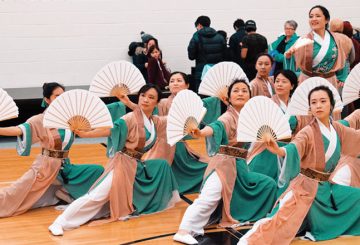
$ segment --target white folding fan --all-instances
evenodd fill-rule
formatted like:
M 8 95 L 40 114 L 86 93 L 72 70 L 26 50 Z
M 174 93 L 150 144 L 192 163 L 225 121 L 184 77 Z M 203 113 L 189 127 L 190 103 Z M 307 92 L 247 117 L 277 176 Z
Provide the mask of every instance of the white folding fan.
M 199 87 L 199 94 L 218 97 L 218 98 L 222 99 L 227 97 L 227 92 L 228 88 L 232 82 L 236 79 L 243 79 L 248 82 L 246 75 L 242 69 L 239 65 L 233 62 L 220 62 L 209 69 L 209 70 L 205 75 Z
M 96 74 L 91 83 L 89 91 L 99 96 L 99 97 L 118 96 L 130 94 L 133 94 L 139 91 L 142 86 L 146 84 L 143 76 L 137 67 L 131 63 L 126 61 L 116 61 L 110 63 L 105 66 Z
M 346 80 L 345 81 L 342 93 L 342 98 L 344 105 L 346 105 L 360 98 L 360 64 L 357 64 L 351 71 Z
M 189 90 L 181 90 L 175 97 L 171 105 L 167 118 L 167 142 L 172 146 L 174 145 L 185 136 L 190 133 L 193 129 L 197 128 L 202 119 L 206 113 L 206 109 L 203 105 L 203 102 L 199 96 L 195 93 Z
M 306 37 L 301 37 L 295 42 L 294 47 L 295 49 L 299 49 L 301 47 L 314 43 L 314 41 Z
M 76 90 L 71 90 L 62 94 L 53 101 L 45 112 L 43 123 L 46 128 L 58 128 L 76 130 L 87 130 L 95 128 L 112 128 L 113 126 L 111 116 L 105 104 L 100 99 L 100 98 L 86 90 L 74 89 Z
M 308 95 L 311 90 L 316 87 L 321 85 L 329 87 L 333 94 L 334 95 L 335 103 L 334 111 L 341 111 L 343 108 L 343 103 L 337 90 L 329 81 L 323 78 L 319 77 L 312 77 L 305 80 L 298 86 L 294 92 L 288 105 L 287 112 L 285 112 L 289 115 L 309 115 L 309 110 Z
M 18 108 L 15 103 L 12 97 L 10 97 L 6 91 L 0 88 L 0 121 L 3 121 L 9 119 L 18 117 L 19 111 L 18 113 Z
M 264 96 L 256 96 L 249 100 L 245 105 L 240 112 L 239 117 L 237 129 L 237 141 L 242 142 L 259 142 L 269 137 L 273 138 L 275 140 L 283 140 L 291 138 L 291 131 L 290 126 L 286 117 L 283 113 L 278 105 L 269 98 Z

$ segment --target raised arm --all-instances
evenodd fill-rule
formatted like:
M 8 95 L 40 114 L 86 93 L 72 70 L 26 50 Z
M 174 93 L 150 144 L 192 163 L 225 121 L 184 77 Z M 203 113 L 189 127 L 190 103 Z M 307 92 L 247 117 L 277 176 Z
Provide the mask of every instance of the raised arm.
M 196 128 L 198 129 L 193 130 L 190 134 L 193 138 L 197 138 L 204 137 L 212 136 L 213 134 L 213 129 L 211 127 L 207 126 L 204 127 L 204 128 L 200 130 L 200 129 Z

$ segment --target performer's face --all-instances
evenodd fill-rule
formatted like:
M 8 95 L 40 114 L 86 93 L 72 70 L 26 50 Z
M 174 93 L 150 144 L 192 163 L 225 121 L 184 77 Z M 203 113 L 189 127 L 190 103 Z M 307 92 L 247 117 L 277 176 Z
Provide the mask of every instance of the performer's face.
M 258 73 L 261 77 L 268 77 L 272 66 L 271 61 L 269 57 L 265 55 L 258 57 L 256 64 L 256 69 Z
M 158 95 L 157 91 L 153 88 L 150 88 L 149 90 L 144 93 L 142 93 L 140 94 L 138 104 L 144 112 L 147 111 L 153 111 L 156 106 L 158 103 Z
M 172 94 L 176 94 L 182 90 L 190 88 L 188 83 L 187 85 L 183 77 L 180 73 L 176 73 L 171 76 L 169 83 L 169 89 Z
M 309 24 L 313 31 L 323 30 L 328 22 L 328 21 L 320 8 L 315 8 L 313 9 L 312 9 L 309 15 Z
M 232 88 L 230 95 L 229 101 L 231 105 L 238 108 L 242 108 L 245 104 L 250 98 L 250 93 L 246 84 L 242 83 L 236 83 Z
M 290 80 L 286 78 L 283 74 L 279 74 L 276 78 L 275 83 L 275 91 L 277 95 L 284 96 L 290 96 L 290 92 L 293 88 L 293 86 L 290 81 Z
M 44 98 L 47 104 L 49 105 L 59 96 L 63 93 L 64 93 L 64 90 L 60 87 L 58 87 L 54 89 L 50 97 L 51 98 Z
M 315 91 L 311 94 L 310 101 L 310 108 L 312 115 L 321 120 L 323 119 L 327 121 L 330 116 L 331 106 L 329 95 L 323 90 L 317 90 L 319 91 Z

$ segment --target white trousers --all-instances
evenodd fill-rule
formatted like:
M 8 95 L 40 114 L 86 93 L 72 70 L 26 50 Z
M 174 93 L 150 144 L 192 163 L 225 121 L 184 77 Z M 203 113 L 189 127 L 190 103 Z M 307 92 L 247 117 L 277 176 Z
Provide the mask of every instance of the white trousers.
M 351 185 L 351 170 L 350 168 L 347 164 L 343 166 L 338 170 L 336 172 L 332 179 L 333 182 L 340 185 L 349 186 Z
M 109 206 L 105 205 L 109 200 L 109 195 L 111 187 L 113 176 L 113 171 L 111 171 L 95 188 L 88 193 L 72 202 L 58 218 L 53 222 L 62 226 L 63 230 L 68 230 L 76 228 L 92 219 L 97 218 L 103 217 L 109 214 Z
M 179 229 L 185 230 L 189 231 L 191 235 L 197 235 L 195 234 L 204 235 L 204 227 L 207 223 L 211 215 L 216 209 L 221 198 L 222 184 L 216 172 L 213 172 L 208 178 L 199 196 L 187 209 L 184 215 L 181 223 Z

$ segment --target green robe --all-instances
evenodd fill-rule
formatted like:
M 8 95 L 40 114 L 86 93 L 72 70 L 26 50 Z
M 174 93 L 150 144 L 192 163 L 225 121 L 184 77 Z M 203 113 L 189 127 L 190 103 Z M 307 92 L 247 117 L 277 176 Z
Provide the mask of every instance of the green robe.
M 276 199 L 276 184 L 274 180 L 267 176 L 254 172 L 250 172 L 244 159 L 236 158 L 236 179 L 232 194 L 230 206 L 230 211 L 233 218 L 241 222 L 250 221 L 255 221 L 266 216 L 266 215 L 271 209 Z M 209 125 L 213 130 L 213 136 L 207 137 L 206 141 L 208 154 L 211 156 L 218 152 L 220 145 L 227 145 L 229 141 L 224 124 L 220 121 L 215 121 Z M 225 161 L 223 164 L 227 164 Z
M 147 214 L 157 212 L 163 210 L 168 206 L 169 202 L 173 196 L 173 192 L 177 191 L 178 187 L 175 178 L 169 165 L 166 160 L 160 159 L 153 159 L 144 161 L 136 160 L 137 167 L 136 172 L 135 181 L 133 185 L 133 204 L 138 214 Z M 131 140 L 128 134 L 128 127 L 125 120 L 120 118 L 114 122 L 114 127 L 111 131 L 111 135 L 108 139 L 107 154 L 110 158 L 117 152 L 123 149 L 127 140 Z M 145 152 L 151 148 L 155 144 L 156 136 L 153 141 L 142 149 L 140 151 Z M 150 134 L 145 127 L 146 140 L 150 139 Z

